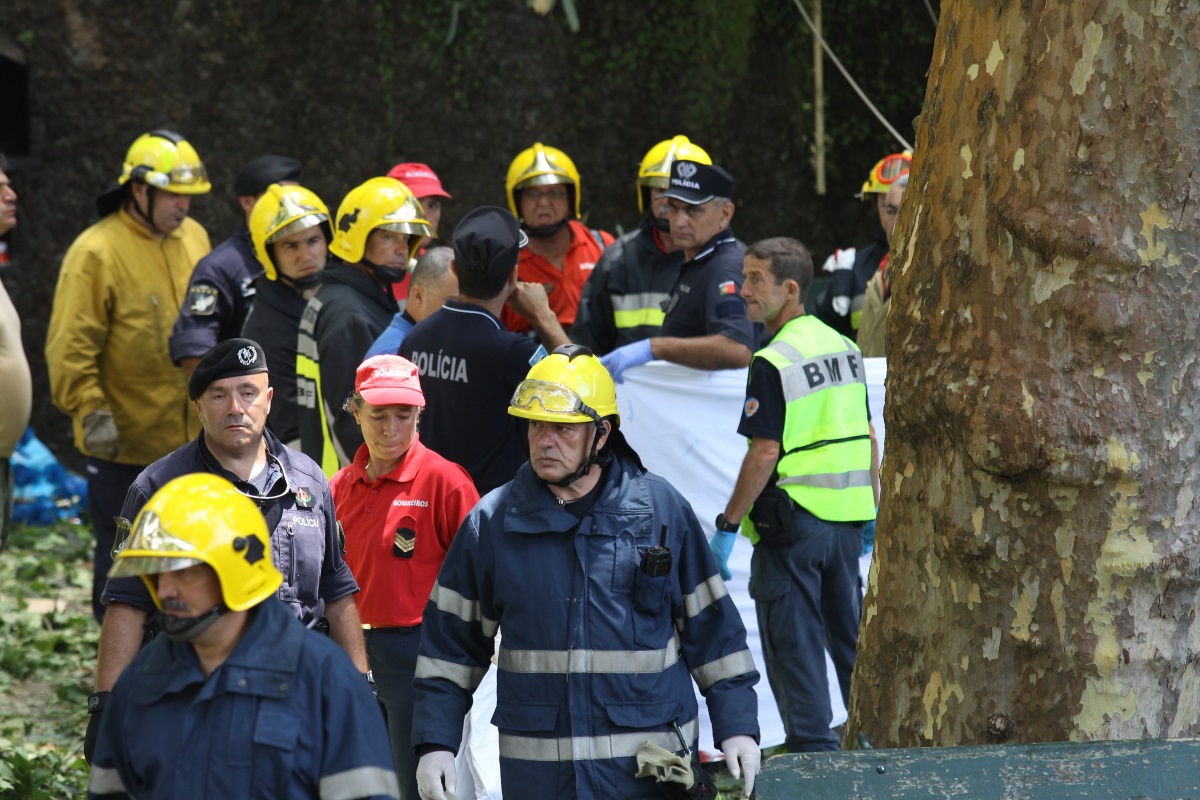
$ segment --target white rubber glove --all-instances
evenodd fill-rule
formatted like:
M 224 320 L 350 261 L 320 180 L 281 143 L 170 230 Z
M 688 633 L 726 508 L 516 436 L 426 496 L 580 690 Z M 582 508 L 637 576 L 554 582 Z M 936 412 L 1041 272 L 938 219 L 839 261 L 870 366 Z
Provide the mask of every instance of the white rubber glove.
M 421 800 L 457 800 L 455 793 L 455 757 L 453 753 L 443 750 L 428 752 L 420 758 L 416 772 L 418 790 Z
M 115 458 L 119 451 L 119 436 L 112 412 L 96 410 L 90 413 L 83 420 L 84 435 L 83 440 L 84 449 L 102 459 L 111 460 Z
M 851 305 L 851 300 L 850 296 L 840 295 L 832 298 L 831 305 L 834 311 L 840 316 L 845 317 L 849 312 Z
M 823 271 L 832 273 L 837 270 L 847 270 L 853 268 L 856 254 L 856 248 L 851 248 L 843 250 L 835 250 L 835 253 L 827 258 L 822 267 Z
M 743 779 L 742 798 L 749 798 L 753 792 L 755 780 L 761 762 L 761 753 L 758 745 L 752 737 L 744 735 L 736 735 L 722 741 L 720 747 L 724 754 L 726 763 L 731 775 L 736 779 L 740 777 Z

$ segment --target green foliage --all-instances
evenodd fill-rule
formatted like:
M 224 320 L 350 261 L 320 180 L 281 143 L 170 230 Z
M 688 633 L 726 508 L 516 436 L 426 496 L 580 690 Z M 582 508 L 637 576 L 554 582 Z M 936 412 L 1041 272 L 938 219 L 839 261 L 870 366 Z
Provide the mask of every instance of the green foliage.
M 83 796 L 87 780 L 88 770 L 80 748 L 64 749 L 49 745 L 32 745 L 0 736 L 0 800 L 56 800 Z
M 91 543 L 80 527 L 64 525 L 47 528 L 16 528 L 5 551 L 0 554 L 0 702 L 0 800 L 15 799 L 45 800 L 83 796 L 88 769 L 82 757 L 82 733 L 86 725 L 85 700 L 91 689 L 99 632 L 90 615 L 91 572 L 85 564 L 91 555 Z M 53 607 L 45 615 L 28 609 L 31 600 Z

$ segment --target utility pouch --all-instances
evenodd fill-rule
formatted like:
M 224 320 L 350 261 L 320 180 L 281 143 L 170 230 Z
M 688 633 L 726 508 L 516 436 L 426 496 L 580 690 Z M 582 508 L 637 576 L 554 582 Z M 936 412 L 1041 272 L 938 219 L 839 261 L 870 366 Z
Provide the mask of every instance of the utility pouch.
M 795 543 L 799 534 L 795 521 L 795 503 L 787 493 L 772 481 L 762 492 L 753 505 L 748 515 L 759 537 L 758 545 L 771 549 L 783 548 Z

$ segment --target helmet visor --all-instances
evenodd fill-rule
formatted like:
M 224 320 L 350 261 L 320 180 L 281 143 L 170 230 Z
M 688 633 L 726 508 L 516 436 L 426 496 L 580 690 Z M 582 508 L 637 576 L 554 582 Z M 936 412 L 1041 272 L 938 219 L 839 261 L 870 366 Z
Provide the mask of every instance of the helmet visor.
M 519 384 L 510 402 L 511 407 L 520 410 L 533 411 L 538 405 L 545 413 L 567 417 L 583 415 L 597 421 L 600 419 L 595 411 L 585 404 L 581 397 L 571 389 L 561 384 L 527 379 Z
M 266 239 L 266 244 L 272 244 L 287 236 L 321 224 L 328 221 L 328 215 L 317 213 L 315 214 L 307 214 L 295 220 L 280 228 Z
M 173 535 L 162 526 L 159 515 L 152 510 L 143 510 L 127 542 L 119 547 L 109 577 L 119 577 L 152 574 L 181 569 L 202 562 L 192 555 L 196 549 L 192 543 Z

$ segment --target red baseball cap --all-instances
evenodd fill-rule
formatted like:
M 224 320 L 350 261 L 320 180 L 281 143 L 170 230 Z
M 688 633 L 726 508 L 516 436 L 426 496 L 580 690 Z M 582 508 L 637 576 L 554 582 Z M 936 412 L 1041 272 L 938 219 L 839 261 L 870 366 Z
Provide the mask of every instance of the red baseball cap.
M 444 197 L 450 200 L 451 196 L 444 189 L 436 173 L 427 164 L 412 162 L 408 162 L 395 165 L 387 175 L 404 183 L 417 198 L 436 196 Z
M 372 357 L 363 362 L 356 370 L 355 390 L 368 403 L 374 406 L 395 405 L 425 406 L 425 399 L 421 389 L 418 369 L 412 362 L 400 356 L 383 354 Z

